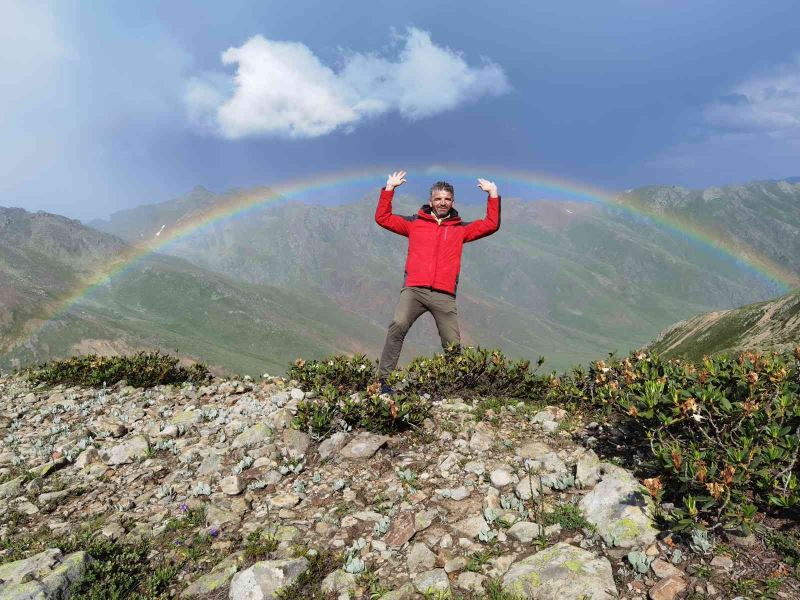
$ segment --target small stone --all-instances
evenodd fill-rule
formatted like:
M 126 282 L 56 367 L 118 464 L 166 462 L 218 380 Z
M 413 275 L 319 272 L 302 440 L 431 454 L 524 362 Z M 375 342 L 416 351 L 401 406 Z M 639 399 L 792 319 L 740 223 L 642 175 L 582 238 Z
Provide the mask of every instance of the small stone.
M 377 451 L 382 446 L 389 440 L 388 436 L 374 434 L 366 432 L 361 432 L 349 443 L 340 450 L 339 455 L 346 459 L 364 459 L 372 457 Z
M 486 577 L 478 573 L 470 572 L 465 572 L 458 575 L 456 582 L 456 587 L 469 592 L 480 594 L 484 592 L 484 582 L 486 581 Z
M 483 531 L 488 531 L 490 529 L 483 516 L 476 516 L 464 519 L 453 524 L 454 530 L 472 538 L 478 537 L 479 533 Z
M 412 581 L 415 588 L 419 593 L 424 594 L 437 591 L 446 591 L 450 589 L 449 580 L 443 568 L 432 570 L 420 573 L 413 577 Z
M 337 432 L 321 442 L 318 448 L 318 452 L 321 459 L 325 460 L 338 451 L 344 446 L 347 440 L 347 434 L 343 432 Z
M 522 478 L 515 488 L 515 492 L 518 498 L 525 500 L 529 500 L 532 498 L 537 498 L 539 495 L 539 486 L 540 488 L 539 478 L 535 475 L 527 475 Z
M 463 468 L 465 472 L 474 474 L 480 476 L 484 474 L 485 470 L 485 466 L 483 462 L 477 461 L 470 461 L 465 464 Z
M 449 498 L 455 501 L 460 501 L 465 499 L 469 497 L 471 492 L 468 488 L 463 486 L 449 490 L 450 493 Z
M 532 542 L 535 538 L 539 537 L 542 531 L 540 525 L 530 522 L 523 522 L 514 523 L 508 530 L 508 535 L 520 542 L 526 544 Z
M 445 572 L 449 574 L 455 572 L 463 570 L 467 566 L 468 562 L 466 558 L 462 556 L 458 556 L 451 559 L 445 562 L 444 567 Z
M 414 543 L 408 553 L 407 562 L 408 568 L 410 573 L 415 573 L 432 569 L 436 561 L 436 555 L 423 543 Z
M 683 571 L 682 571 L 673 565 L 657 557 L 651 564 L 651 568 L 655 575 L 660 579 L 671 577 L 685 577 Z
M 396 515 L 391 524 L 389 529 L 382 539 L 389 547 L 398 548 L 408 541 L 416 533 L 414 516 L 409 510 Z
M 103 459 L 106 464 L 113 466 L 129 463 L 145 458 L 149 452 L 150 448 L 149 442 L 146 437 L 139 435 L 131 438 L 120 444 L 113 447 L 102 454 Z
M 235 496 L 241 493 L 247 487 L 244 481 L 239 475 L 234 475 L 223 478 L 220 482 L 220 488 L 222 492 L 230 496 Z
M 490 479 L 493 486 L 497 488 L 502 488 L 509 485 L 513 482 L 513 478 L 511 473 L 504 469 L 494 469 L 490 474 Z
M 303 432 L 293 429 L 285 429 L 283 432 L 282 439 L 289 452 L 290 457 L 295 458 L 302 458 L 305 454 L 311 442 L 309 435 Z
M 291 508 L 297 505 L 301 499 L 297 494 L 289 493 L 285 494 L 279 494 L 269 498 L 269 502 L 272 507 L 281 508 Z
M 120 540 L 126 535 L 126 531 L 120 523 L 112 521 L 104 526 L 101 531 L 102 535 L 114 541 Z
M 721 555 L 717 555 L 719 556 L 714 556 L 710 563 L 714 567 L 726 570 L 731 570 L 734 565 L 733 560 L 729 556 Z
M 245 448 L 249 448 L 259 446 L 271 441 L 272 437 L 272 429 L 265 423 L 257 423 L 244 431 L 235 437 L 231 445 L 232 449 Z
M 649 591 L 649 596 L 651 600 L 673 600 L 686 589 L 687 585 L 686 581 L 681 577 L 668 577 L 657 582 Z
M 437 511 L 433 510 L 423 511 L 416 513 L 414 519 L 415 531 L 417 532 L 422 531 L 426 529 L 430 526 L 437 515 Z
M 321 589 L 324 594 L 335 594 L 340 597 L 343 595 L 349 596 L 354 593 L 357 586 L 356 577 L 354 574 L 348 573 L 341 569 L 337 569 L 325 577 L 321 584 Z

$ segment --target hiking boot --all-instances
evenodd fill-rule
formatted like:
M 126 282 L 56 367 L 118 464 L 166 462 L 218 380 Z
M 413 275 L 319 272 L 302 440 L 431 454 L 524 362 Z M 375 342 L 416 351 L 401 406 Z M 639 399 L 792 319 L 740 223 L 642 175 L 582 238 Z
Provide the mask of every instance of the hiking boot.
M 394 388 L 388 384 L 385 380 L 380 380 L 380 394 L 385 394 L 394 395 L 396 392 Z

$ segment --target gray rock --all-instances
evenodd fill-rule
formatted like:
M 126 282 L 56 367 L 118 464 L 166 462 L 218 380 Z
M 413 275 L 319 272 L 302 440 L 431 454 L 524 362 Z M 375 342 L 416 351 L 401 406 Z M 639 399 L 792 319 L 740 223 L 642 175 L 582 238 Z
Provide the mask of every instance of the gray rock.
M 338 598 L 354 596 L 357 585 L 355 574 L 348 573 L 340 569 L 338 569 L 325 577 L 321 584 L 321 591 L 325 594 L 336 594 Z
M 497 488 L 502 488 L 509 485 L 513 482 L 513 475 L 506 469 L 499 468 L 491 471 L 490 476 L 490 480 L 493 486 Z
M 103 461 L 107 464 L 113 466 L 129 463 L 145 458 L 149 452 L 150 448 L 149 442 L 147 438 L 141 435 L 137 435 L 121 443 L 102 453 Z
M 0 485 L 0 499 L 12 498 L 17 496 L 20 492 L 22 487 L 23 479 L 22 477 L 18 477 Z
M 602 464 L 596 453 L 592 450 L 587 450 L 578 460 L 576 466 L 576 485 L 580 487 L 590 487 L 596 484 L 602 478 Z
M 486 577 L 478 573 L 470 572 L 466 572 L 459 574 L 456 580 L 456 587 L 460 589 L 478 594 L 482 594 L 484 591 L 484 582 L 486 581 Z
M 509 528 L 507 532 L 511 537 L 524 544 L 528 544 L 534 539 L 540 536 L 542 532 L 540 525 L 531 522 L 523 521 L 514 524 Z
M 486 427 L 482 426 L 485 424 L 480 423 L 471 437 L 469 443 L 469 447 L 471 451 L 477 454 L 482 454 L 488 452 L 491 448 L 494 441 L 494 437 L 493 432 Z
M 246 488 L 246 484 L 240 476 L 236 475 L 232 475 L 224 478 L 220 481 L 220 488 L 225 495 L 235 496 L 241 493 Z
M 89 447 L 82 452 L 78 456 L 75 461 L 75 466 L 80 469 L 82 469 L 94 463 L 99 462 L 102 460 L 97 449 L 93 447 Z
M 654 542 L 658 531 L 654 526 L 652 500 L 642 492 L 642 486 L 630 473 L 619 467 L 615 467 L 607 470 L 602 480 L 581 501 L 579 505 L 588 521 L 593 524 L 607 545 L 628 548 L 648 545 Z
M 529 500 L 532 498 L 537 498 L 539 495 L 539 491 L 540 481 L 538 476 L 534 475 L 529 476 L 527 475 L 522 478 L 515 488 L 515 492 L 518 497 L 523 500 Z
M 369 458 L 375 454 L 375 452 L 389 440 L 388 436 L 374 434 L 366 432 L 361 432 L 349 443 L 340 450 L 339 455 L 347 459 L 362 459 Z
M 280 589 L 290 585 L 308 568 L 308 559 L 304 558 L 278 560 L 257 562 L 249 568 L 236 574 L 231 580 L 229 600 L 271 600 L 276 598 L 276 592 Z
M 340 450 L 345 444 L 347 440 L 347 434 L 343 432 L 336 432 L 331 436 L 322 441 L 318 448 L 319 457 L 324 460 Z
M 417 542 L 413 545 L 408 553 L 407 560 L 408 569 L 410 573 L 415 573 L 432 569 L 436 561 L 436 556 L 425 544 Z
M 82 577 L 86 567 L 92 560 L 87 553 L 80 551 L 64 556 L 59 549 L 53 548 L 42 552 L 26 559 L 0 565 L 0 597 L 4 600 L 59 600 L 67 597 L 70 586 Z
M 310 438 L 306 433 L 293 429 L 287 429 L 283 431 L 282 439 L 284 444 L 289 451 L 289 455 L 293 458 L 300 458 L 304 456 L 311 442 Z
M 483 462 L 479 461 L 470 461 L 464 465 L 464 471 L 468 473 L 472 473 L 478 476 L 482 476 L 485 471 L 485 466 Z
M 483 516 L 478 515 L 473 517 L 467 518 L 457 522 L 453 526 L 456 532 L 474 538 L 478 536 L 481 531 L 487 531 L 490 529 Z
M 429 593 L 433 591 L 446 591 L 450 589 L 449 579 L 444 569 L 435 569 L 420 573 L 413 577 L 412 581 L 415 588 L 421 594 Z
M 527 599 L 548 600 L 562 600 L 566 598 L 579 598 L 587 600 L 611 600 L 618 597 L 610 562 L 589 552 L 562 542 L 539 552 L 513 564 L 502 579 L 502 586 L 505 591 Z
M 521 457 L 534 460 L 545 454 L 551 452 L 550 448 L 546 443 L 536 441 L 534 442 L 529 442 L 516 450 L 516 454 Z
M 231 445 L 232 449 L 245 448 L 249 448 L 261 445 L 272 440 L 272 429 L 265 423 L 257 423 L 244 431 L 235 437 Z

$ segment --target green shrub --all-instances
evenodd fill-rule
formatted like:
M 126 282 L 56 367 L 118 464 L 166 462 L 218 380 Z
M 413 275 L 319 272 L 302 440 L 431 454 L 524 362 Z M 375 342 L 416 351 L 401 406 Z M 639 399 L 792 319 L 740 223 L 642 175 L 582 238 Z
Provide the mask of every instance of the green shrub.
M 334 387 L 340 392 L 363 390 L 375 379 L 375 367 L 363 354 L 357 354 L 351 357 L 340 355 L 327 357 L 319 361 L 313 360 L 308 361 L 298 358 L 289 368 L 287 372 L 288 378 L 299 381 L 299 386 L 307 390 L 320 390 L 329 385 Z
M 678 504 L 671 516 L 676 528 L 724 523 L 749 524 L 759 508 L 788 509 L 800 505 L 800 487 L 798 483 L 800 443 L 800 385 L 798 366 L 800 351 L 794 355 L 743 353 L 734 358 L 723 355 L 705 359 L 697 365 L 681 360 L 662 361 L 659 357 L 642 352 L 635 353 L 623 360 L 598 361 L 586 372 L 579 370 L 551 382 L 548 399 L 557 402 L 559 398 L 588 403 L 617 418 L 618 422 L 649 442 L 651 453 L 648 468 L 652 476 L 646 480 L 647 488 L 658 501 L 663 496 Z
M 110 386 L 122 380 L 135 387 L 152 387 L 157 385 L 172 384 L 187 382 L 202 383 L 210 377 L 206 366 L 198 363 L 186 368 L 178 365 L 178 358 L 156 352 L 140 352 L 134 355 L 124 356 L 103 357 L 95 355 L 79 356 L 44 363 L 27 369 L 27 377 L 34 383 L 78 385 L 99 387 L 104 385 Z
M 453 395 L 471 397 L 488 395 L 530 399 L 540 397 L 544 392 L 548 379 L 538 375 L 530 369 L 530 360 L 511 361 L 499 349 L 483 349 L 479 347 L 464 347 L 460 353 L 450 352 L 436 354 L 432 357 L 417 357 L 404 370 L 394 373 L 389 381 L 402 383 L 406 390 L 421 395 L 427 393 L 434 397 Z M 541 357 L 537 363 L 537 369 L 545 360 Z
M 319 392 L 317 397 L 301 401 L 298 405 L 297 414 L 293 421 L 293 427 L 309 432 L 317 438 L 325 437 L 334 430 L 352 427 L 380 433 L 393 433 L 420 426 L 430 413 L 429 403 L 416 395 L 401 393 L 391 397 L 377 393 L 375 386 L 371 386 L 371 391 L 342 394 L 332 385 L 327 385 Z

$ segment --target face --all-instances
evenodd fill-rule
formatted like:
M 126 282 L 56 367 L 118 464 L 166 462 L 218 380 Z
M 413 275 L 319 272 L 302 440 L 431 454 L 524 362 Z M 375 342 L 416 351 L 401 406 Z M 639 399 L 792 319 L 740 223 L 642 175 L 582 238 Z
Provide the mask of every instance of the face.
M 432 192 L 429 202 L 433 212 L 440 218 L 444 217 L 450 210 L 454 201 L 452 192 L 437 189 Z

